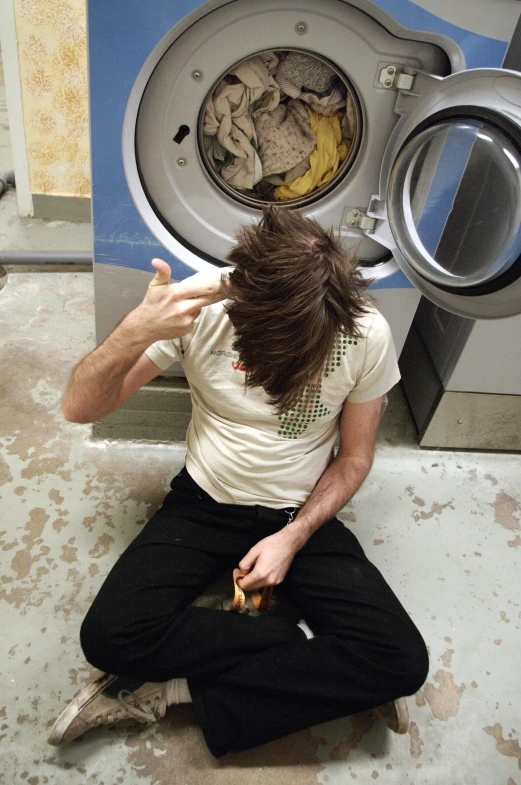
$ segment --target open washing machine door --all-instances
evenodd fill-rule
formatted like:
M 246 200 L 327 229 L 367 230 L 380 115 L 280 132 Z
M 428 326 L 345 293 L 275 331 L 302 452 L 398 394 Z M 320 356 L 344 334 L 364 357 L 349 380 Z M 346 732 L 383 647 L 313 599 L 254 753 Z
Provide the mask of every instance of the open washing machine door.
M 284 57 L 297 52 L 315 60 L 317 71 L 329 68 L 346 99 L 350 115 L 348 150 L 333 178 L 311 192 L 285 202 L 328 227 L 340 229 L 346 247 L 355 247 L 371 278 L 389 277 L 399 270 L 386 242 L 344 219 L 355 206 L 366 205 L 378 190 L 384 153 L 395 127 L 404 120 L 395 113 L 396 92 L 386 88 L 391 73 L 410 81 L 408 74 L 425 73 L 435 81 L 465 65 L 459 49 L 442 35 L 406 30 L 382 13 L 378 19 L 366 9 L 375 8 L 364 0 L 357 0 L 356 6 L 345 0 L 301 0 L 297 6 L 277 0 L 212 0 L 174 28 L 160 41 L 142 68 L 128 102 L 123 131 L 123 153 L 125 172 L 130 193 L 145 223 L 162 245 L 183 263 L 200 272 L 223 265 L 238 228 L 259 217 L 266 199 L 250 190 L 231 186 L 212 161 L 205 135 L 205 119 L 214 93 L 226 78 L 233 85 L 237 69 L 259 57 Z
M 346 220 L 388 247 L 406 275 L 426 297 L 446 310 L 471 319 L 489 319 L 509 317 L 521 313 L 521 73 L 498 69 L 476 69 L 454 74 L 441 80 L 432 80 L 430 89 L 424 86 L 419 97 L 413 80 L 398 98 L 396 110 L 407 115 L 392 135 L 384 157 L 379 191 L 370 202 L 368 210 L 351 211 Z M 419 83 L 426 77 L 419 75 Z

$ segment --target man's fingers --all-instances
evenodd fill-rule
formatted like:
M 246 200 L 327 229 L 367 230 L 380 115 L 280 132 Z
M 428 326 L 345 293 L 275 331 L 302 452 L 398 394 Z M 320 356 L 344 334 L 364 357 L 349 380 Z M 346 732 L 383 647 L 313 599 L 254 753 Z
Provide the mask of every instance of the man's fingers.
M 250 591 L 259 588 L 263 585 L 258 574 L 257 563 L 259 555 L 253 548 L 241 561 L 238 566 L 238 569 L 243 575 L 237 578 L 237 582 L 242 589 L 246 591 Z
M 211 298 L 204 304 L 209 304 L 223 299 L 221 292 L 221 281 L 203 273 L 198 273 L 175 284 L 176 296 L 180 299 L 189 299 L 203 297 Z
M 191 310 L 200 310 L 206 306 L 221 301 L 224 296 L 220 289 L 221 284 L 220 280 L 207 274 L 198 273 L 182 281 L 170 285 L 170 295 L 177 301 L 189 301 Z M 154 259 L 151 264 L 157 271 L 155 276 L 148 286 L 152 287 L 169 285 L 171 272 L 170 266 L 164 261 L 160 259 Z
M 260 579 L 256 575 L 255 569 L 251 572 L 243 577 L 239 577 L 237 581 L 241 589 L 245 591 L 250 591 L 258 589 L 263 588 L 264 585 Z
M 151 264 L 156 270 L 156 274 L 148 286 L 154 286 L 165 285 L 169 284 L 170 279 L 171 275 L 171 271 L 170 267 L 167 262 L 160 259 L 154 259 Z
M 252 548 L 243 558 L 239 563 L 238 567 L 241 572 L 245 574 L 249 572 L 256 562 L 258 557 L 257 552 Z
M 218 295 L 210 295 L 198 297 L 187 299 L 182 298 L 191 312 L 197 311 L 199 313 L 205 307 L 214 303 L 218 302 L 223 299 L 221 295 L 217 294 Z

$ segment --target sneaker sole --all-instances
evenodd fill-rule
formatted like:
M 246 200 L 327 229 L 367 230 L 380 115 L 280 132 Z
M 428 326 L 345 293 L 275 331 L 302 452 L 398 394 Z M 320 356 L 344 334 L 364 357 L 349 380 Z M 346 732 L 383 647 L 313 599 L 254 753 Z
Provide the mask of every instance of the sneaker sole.
M 106 673 L 104 677 L 99 677 L 85 687 L 78 694 L 61 713 L 55 722 L 51 730 L 47 742 L 53 746 L 58 746 L 63 743 L 62 739 L 71 723 L 80 712 L 92 699 L 106 688 L 111 683 L 118 677 Z
M 395 705 L 397 714 L 398 726 L 395 732 L 399 734 L 404 734 L 408 732 L 409 726 L 409 713 L 407 703 L 405 698 L 400 698 L 395 701 Z
M 387 705 L 378 708 L 374 710 L 374 714 L 393 732 L 399 734 L 406 734 L 409 728 L 409 713 L 406 699 L 403 697 L 393 701 L 394 715 L 390 717 L 387 710 L 381 711 L 379 710 L 386 708 Z

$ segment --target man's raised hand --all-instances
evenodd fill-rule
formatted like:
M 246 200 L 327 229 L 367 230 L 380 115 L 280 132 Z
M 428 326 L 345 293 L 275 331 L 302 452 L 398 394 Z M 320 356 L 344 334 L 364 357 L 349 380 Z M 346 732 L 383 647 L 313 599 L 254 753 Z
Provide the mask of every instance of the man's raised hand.
M 171 273 L 171 269 L 167 262 L 157 258 L 152 260 L 151 264 L 156 270 L 156 274 L 150 283 L 149 287 L 168 285 L 170 283 Z
M 133 313 L 139 326 L 153 342 L 158 340 L 171 339 L 185 335 L 193 329 L 194 322 L 205 306 L 215 303 L 223 299 L 221 291 L 220 279 L 200 273 L 194 275 L 178 283 L 170 284 L 171 269 L 167 262 L 160 259 L 154 259 L 151 264 L 156 270 L 156 274 L 149 285 L 143 301 Z

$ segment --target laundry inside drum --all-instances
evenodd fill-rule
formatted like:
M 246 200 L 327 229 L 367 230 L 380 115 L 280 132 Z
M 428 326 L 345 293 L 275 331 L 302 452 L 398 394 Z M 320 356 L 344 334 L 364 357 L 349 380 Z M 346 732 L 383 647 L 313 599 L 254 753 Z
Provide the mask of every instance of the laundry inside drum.
M 347 77 L 331 62 L 315 54 L 294 50 L 262 51 L 234 65 L 212 88 L 207 96 L 200 113 L 198 139 L 203 161 L 210 176 L 224 191 L 240 202 L 258 207 L 270 203 L 304 206 L 325 195 L 345 176 L 355 159 L 361 134 L 361 114 L 354 90 Z

